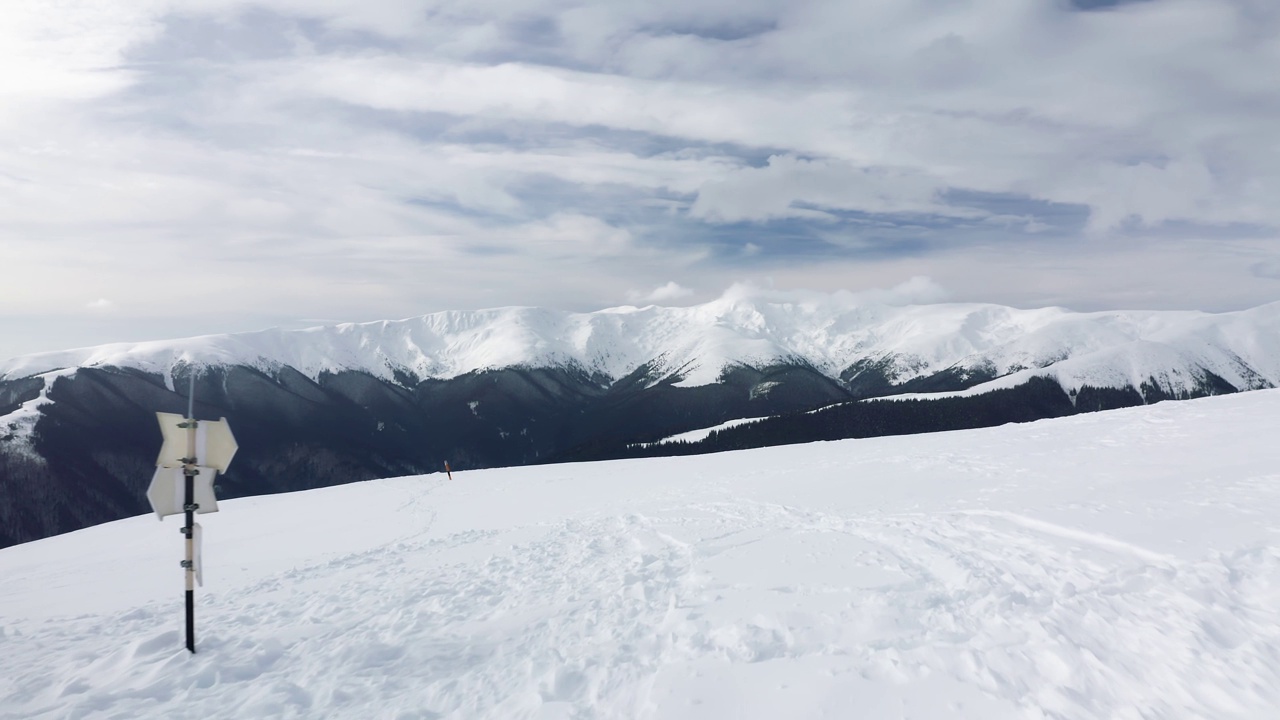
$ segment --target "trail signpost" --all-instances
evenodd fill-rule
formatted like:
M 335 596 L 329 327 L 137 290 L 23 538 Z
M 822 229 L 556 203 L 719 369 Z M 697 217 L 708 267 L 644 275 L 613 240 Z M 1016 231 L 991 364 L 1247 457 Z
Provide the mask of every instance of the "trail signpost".
M 186 648 L 195 653 L 194 626 L 194 583 L 202 584 L 201 551 L 201 528 L 194 520 L 194 515 L 218 511 L 213 483 L 217 473 L 225 471 L 238 447 L 225 418 L 218 421 L 195 421 L 194 416 L 194 372 L 190 387 L 188 412 L 186 418 L 174 413 L 156 412 L 164 442 L 157 461 L 157 468 L 147 492 L 148 500 L 159 519 L 175 514 L 185 514 L 185 525 L 180 529 L 185 538 L 185 559 L 181 564 L 184 569 L 186 598 Z

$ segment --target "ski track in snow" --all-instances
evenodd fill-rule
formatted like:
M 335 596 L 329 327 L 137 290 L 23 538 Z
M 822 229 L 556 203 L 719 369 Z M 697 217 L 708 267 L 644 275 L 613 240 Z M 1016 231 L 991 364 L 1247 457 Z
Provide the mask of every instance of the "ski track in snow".
M 514 469 L 381 481 L 288 496 L 227 501 L 218 515 L 205 516 L 209 587 L 197 591 L 198 655 L 182 651 L 180 594 L 103 583 L 101 602 L 70 573 L 88 563 L 71 552 L 113 532 L 181 549 L 176 528 L 137 518 L 0 551 L 0 572 L 16 585 L 0 593 L 0 718 L 817 718 L 1272 718 L 1280 716 L 1280 520 L 1280 451 L 1266 438 L 1280 428 L 1280 392 L 1262 392 L 971 432 L 829 443 L 691 458 Z M 77 592 L 76 612 L 40 612 L 35 602 Z M 165 576 L 179 588 L 177 563 L 120 570 Z M 304 515 L 275 531 L 261 526 L 284 513 Z

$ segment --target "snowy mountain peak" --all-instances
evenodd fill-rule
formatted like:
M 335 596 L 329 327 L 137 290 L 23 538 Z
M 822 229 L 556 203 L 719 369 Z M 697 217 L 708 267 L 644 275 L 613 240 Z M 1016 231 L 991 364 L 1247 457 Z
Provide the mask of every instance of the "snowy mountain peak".
M 1175 391 L 1209 372 L 1242 389 L 1280 384 L 1280 303 L 1220 315 L 1189 311 L 1126 311 L 1078 313 L 1059 308 L 1025 310 L 986 304 L 887 305 L 858 302 L 836 295 L 803 302 L 772 302 L 737 294 L 692 307 L 626 306 L 581 314 L 525 306 L 439 313 L 399 320 L 197 337 L 168 341 L 118 344 L 25 356 L 0 363 L 0 380 L 31 376 L 58 369 L 91 366 L 132 367 L 170 377 L 182 365 L 245 365 L 268 370 L 289 366 L 314 379 L 323 373 L 356 369 L 390 381 L 402 373 L 419 378 L 451 378 L 477 371 L 513 367 L 578 367 L 614 380 L 645 367 L 692 387 L 716 382 L 727 367 L 804 363 L 834 378 L 873 364 L 897 383 L 950 370 L 997 379 L 1002 384 L 1032 375 L 1051 375 L 1069 390 L 1080 385 L 1137 386 L 1155 377 Z

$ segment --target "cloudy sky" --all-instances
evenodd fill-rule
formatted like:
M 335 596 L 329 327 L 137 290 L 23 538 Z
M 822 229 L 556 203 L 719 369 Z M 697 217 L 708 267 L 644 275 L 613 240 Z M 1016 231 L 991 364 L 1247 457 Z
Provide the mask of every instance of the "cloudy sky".
M 732 284 L 825 291 L 902 287 L 901 299 L 997 302 L 1024 307 L 1237 309 L 1280 299 L 1280 7 L 1274 0 L 625 0 L 7 0 L 0 34 L 0 356 L 112 341 L 411 316 L 439 310 L 526 304 L 585 311 L 626 304 L 690 304 L 715 298 Z

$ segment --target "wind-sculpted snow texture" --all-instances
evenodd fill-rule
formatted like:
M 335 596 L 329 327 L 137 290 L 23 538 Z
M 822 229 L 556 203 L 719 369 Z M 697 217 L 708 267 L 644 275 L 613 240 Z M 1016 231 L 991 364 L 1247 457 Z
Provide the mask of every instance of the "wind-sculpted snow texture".
M 299 493 L 228 501 L 205 524 L 206 587 L 197 594 L 198 655 L 183 650 L 177 523 L 137 517 L 0 551 L 0 718 L 579 718 L 984 718 L 1280 718 L 1280 545 L 1280 391 L 1264 391 L 971 431 L 802 445 L 704 456 L 505 469 L 383 480 Z

